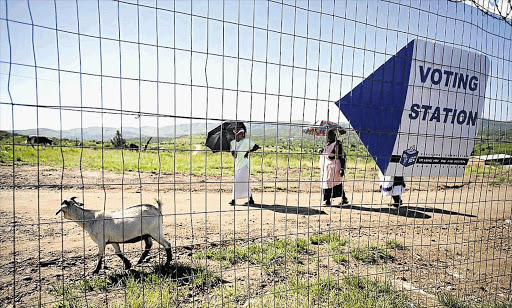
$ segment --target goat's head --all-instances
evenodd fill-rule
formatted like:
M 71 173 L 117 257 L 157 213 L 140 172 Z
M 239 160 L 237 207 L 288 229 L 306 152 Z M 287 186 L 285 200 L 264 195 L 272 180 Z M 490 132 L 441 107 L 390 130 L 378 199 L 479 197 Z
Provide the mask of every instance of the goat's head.
M 65 200 L 62 202 L 60 207 L 56 214 L 57 216 L 61 211 L 64 215 L 64 218 L 69 219 L 69 208 L 74 206 L 83 207 L 83 203 L 79 202 L 78 203 L 75 199 L 78 197 L 73 197 L 69 200 Z

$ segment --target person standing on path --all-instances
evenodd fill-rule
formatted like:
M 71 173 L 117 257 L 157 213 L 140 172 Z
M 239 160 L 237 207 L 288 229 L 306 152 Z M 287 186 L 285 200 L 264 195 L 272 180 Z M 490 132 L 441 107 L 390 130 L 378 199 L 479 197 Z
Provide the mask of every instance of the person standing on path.
M 380 189 L 383 196 L 391 196 L 393 201 L 389 205 L 397 208 L 403 204 L 403 202 L 401 198 L 401 194 L 405 191 L 406 184 L 405 183 L 405 176 L 385 176 L 382 174 L 380 174 Z
M 325 205 L 331 205 L 331 199 L 333 198 L 342 197 L 342 205 L 349 203 L 344 191 L 343 184 L 343 178 L 345 174 L 346 162 L 346 155 L 343 149 L 342 142 L 337 139 L 337 135 L 335 129 L 329 129 L 327 133 L 327 142 L 325 147 L 320 150 L 320 158 L 319 165 L 321 172 L 321 187 L 323 191 L 323 200 L 325 201 Z
M 244 205 L 251 205 L 255 203 L 252 196 L 250 185 L 249 158 L 249 153 L 257 150 L 260 148 L 256 143 L 245 137 L 245 130 L 242 128 L 237 128 L 232 131 L 235 135 L 235 139 L 231 141 L 230 146 L 231 153 L 234 158 L 234 162 L 235 176 L 233 188 L 232 199 L 229 205 L 235 205 L 237 199 L 250 199 Z

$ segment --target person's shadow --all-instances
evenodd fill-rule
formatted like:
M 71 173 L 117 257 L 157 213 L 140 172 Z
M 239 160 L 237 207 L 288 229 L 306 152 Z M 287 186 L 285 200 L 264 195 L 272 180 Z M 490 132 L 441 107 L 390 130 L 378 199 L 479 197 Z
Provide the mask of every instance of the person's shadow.
M 307 215 L 327 215 L 326 211 L 316 209 L 309 207 L 294 206 L 290 206 L 275 204 L 270 205 L 264 204 L 257 204 L 247 205 L 246 206 L 253 208 L 268 210 L 280 213 L 288 214 Z
M 410 218 L 427 219 L 433 218 L 424 212 L 441 214 L 448 215 L 455 215 L 469 217 L 477 217 L 477 216 L 469 214 L 462 213 L 441 209 L 427 207 L 409 206 L 404 205 L 398 208 L 388 207 L 369 207 L 354 205 L 344 205 L 342 206 L 338 205 L 337 207 L 341 209 L 360 210 L 360 211 L 384 213 L 392 215 L 401 216 Z

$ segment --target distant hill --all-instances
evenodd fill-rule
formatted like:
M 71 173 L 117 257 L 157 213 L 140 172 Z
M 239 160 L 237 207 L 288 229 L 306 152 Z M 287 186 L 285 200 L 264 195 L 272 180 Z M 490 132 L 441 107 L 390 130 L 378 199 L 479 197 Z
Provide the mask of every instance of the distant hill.
M 479 132 L 486 131 L 500 130 L 501 131 L 508 131 L 512 130 L 512 121 L 496 121 L 483 118 L 484 119 L 480 119 L 480 123 L 478 124 L 479 128 Z
M 61 131 L 49 129 L 40 129 L 37 131 L 36 129 L 16 130 L 15 133 L 23 135 L 40 135 L 52 138 L 59 138 L 62 136 L 63 139 L 77 139 L 81 140 L 83 135 L 83 140 L 109 140 L 113 138 L 117 130 L 121 130 L 120 128 L 108 127 L 86 127 L 88 128 L 64 130 Z M 161 127 L 159 133 L 161 137 L 178 137 L 189 134 L 191 132 L 194 134 L 201 134 L 205 132 L 206 128 L 204 124 L 192 124 L 192 127 L 188 124 L 181 124 L 183 125 Z M 145 126 L 140 128 L 130 127 L 123 127 L 122 132 L 124 139 L 131 139 L 141 137 L 157 137 L 157 128 L 155 127 Z
M 296 138 L 301 136 L 301 129 L 311 125 L 307 122 L 295 121 L 291 123 L 267 124 L 247 124 L 250 135 L 254 137 L 267 136 L 275 136 L 279 133 L 280 136 L 286 136 Z M 182 124 L 175 126 L 166 126 L 159 129 L 159 136 L 162 138 L 176 138 L 188 135 L 204 135 L 210 130 L 216 127 L 220 123 L 193 123 L 191 124 Z M 111 127 L 90 127 L 79 129 L 62 130 L 62 139 L 77 139 L 81 140 L 83 135 L 83 139 L 87 141 L 96 140 L 108 140 L 112 139 L 119 128 Z M 122 135 L 126 140 L 157 136 L 157 128 L 150 126 L 144 126 L 139 129 L 135 127 L 123 127 Z M 512 130 L 512 121 L 499 122 L 487 119 L 481 119 L 479 126 L 479 134 L 500 131 L 504 132 Z M 60 138 L 61 132 L 56 130 L 41 128 L 37 131 L 36 129 L 16 130 L 15 133 L 21 135 L 39 135 L 51 138 Z M 340 123 L 341 126 L 348 127 L 348 123 Z
M 83 139 L 88 141 L 95 140 L 108 140 L 112 139 L 119 128 L 111 127 L 87 127 L 89 128 L 63 130 L 63 131 L 41 128 L 38 130 L 34 129 L 16 130 L 15 133 L 21 135 L 39 135 L 54 138 L 73 139 Z M 292 137 L 300 137 L 302 128 L 311 124 L 304 122 L 296 121 L 291 123 L 269 124 L 246 124 L 251 136 L 271 136 L 280 135 Z M 161 138 L 176 138 L 188 135 L 206 135 L 206 132 L 216 127 L 220 123 L 193 123 L 191 124 L 182 124 L 175 126 L 169 126 L 161 127 L 158 132 Z M 123 127 L 122 134 L 124 139 L 135 139 L 141 137 L 157 137 L 157 127 L 145 126 L 140 128 L 130 127 Z

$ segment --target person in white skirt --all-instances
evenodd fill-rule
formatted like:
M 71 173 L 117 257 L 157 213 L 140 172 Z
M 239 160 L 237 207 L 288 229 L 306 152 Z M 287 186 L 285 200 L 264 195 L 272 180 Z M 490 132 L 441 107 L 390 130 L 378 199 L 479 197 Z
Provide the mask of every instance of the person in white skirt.
M 384 176 L 381 174 L 379 174 L 380 180 L 380 189 L 383 196 L 391 196 L 393 201 L 393 202 L 388 205 L 396 207 L 402 206 L 403 202 L 401 198 L 401 194 L 405 191 L 406 184 L 405 183 L 405 176 Z
M 260 148 L 256 143 L 245 137 L 245 132 L 243 128 L 239 128 L 232 131 L 235 133 L 235 140 L 232 140 L 230 144 L 231 153 L 234 158 L 235 172 L 235 176 L 233 188 L 232 199 L 229 205 L 235 205 L 237 199 L 250 199 L 244 205 L 251 205 L 255 203 L 251 193 L 249 165 L 249 153 L 257 150 Z

